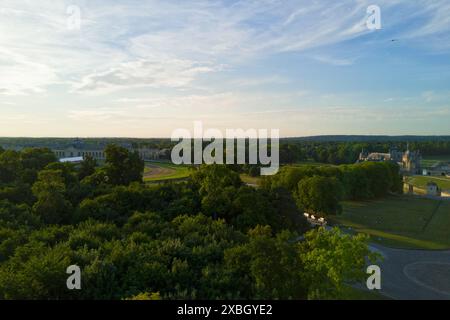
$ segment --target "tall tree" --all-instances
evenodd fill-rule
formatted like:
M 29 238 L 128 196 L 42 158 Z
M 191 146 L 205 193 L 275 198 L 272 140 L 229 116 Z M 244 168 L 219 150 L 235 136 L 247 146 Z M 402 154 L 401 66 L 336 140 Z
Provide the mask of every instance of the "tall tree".
M 297 191 L 295 195 L 296 200 L 299 207 L 307 210 L 310 212 L 322 215 L 330 215 L 339 214 L 341 211 L 340 201 L 342 196 L 342 190 L 340 184 L 336 178 L 317 176 L 303 179 L 299 182 Z
M 65 199 L 64 195 L 66 191 L 66 187 L 61 170 L 43 170 L 38 174 L 38 179 L 34 184 L 32 188 L 33 194 L 37 198 L 37 202 L 33 206 L 34 213 L 40 216 L 43 222 L 49 224 L 56 224 L 69 222 L 72 209 L 70 202 Z
M 368 236 L 361 234 L 354 236 L 344 234 L 337 228 L 328 231 L 322 228 L 308 232 L 305 236 L 305 240 L 300 243 L 300 255 L 303 267 L 302 279 L 308 287 L 308 299 L 334 299 L 343 298 L 345 285 L 361 282 L 366 277 L 365 268 L 367 260 L 374 263 L 381 257 L 377 254 L 371 252 L 368 247 Z
M 110 144 L 105 148 L 106 160 L 105 171 L 107 175 L 109 183 L 115 185 L 127 185 L 138 180 L 141 183 L 144 169 L 144 162 L 135 151 L 130 153 L 127 149 L 114 144 Z
M 12 150 L 8 150 L 0 153 L 0 182 L 9 183 L 14 181 L 19 178 L 19 175 L 22 169 L 22 165 L 20 161 L 20 153 Z
M 92 156 L 88 155 L 86 155 L 81 163 L 78 174 L 78 177 L 80 181 L 86 177 L 87 177 L 95 173 L 95 170 L 97 166 L 97 162 Z

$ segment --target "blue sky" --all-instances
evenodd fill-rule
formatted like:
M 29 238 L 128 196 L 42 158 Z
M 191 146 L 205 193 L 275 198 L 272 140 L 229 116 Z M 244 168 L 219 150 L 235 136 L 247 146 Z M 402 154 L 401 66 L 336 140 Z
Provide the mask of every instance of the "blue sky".
M 446 0 L 388 1 L 286 1 L 266 0 L 226 1 L 91 1 L 49 1 L 2 0 L 0 10 L 0 136 L 96 136 L 167 137 L 177 128 L 191 129 L 194 121 L 204 121 L 204 127 L 225 128 L 279 128 L 282 136 L 297 136 L 331 134 L 450 134 L 450 2 Z M 369 30 L 366 25 L 367 7 L 375 4 L 381 8 L 381 30 Z M 80 29 L 76 24 L 77 10 L 80 14 Z

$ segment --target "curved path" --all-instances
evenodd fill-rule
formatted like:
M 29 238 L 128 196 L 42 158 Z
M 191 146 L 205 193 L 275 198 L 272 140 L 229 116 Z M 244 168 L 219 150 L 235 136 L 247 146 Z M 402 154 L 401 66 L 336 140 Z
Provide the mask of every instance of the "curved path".
M 377 244 L 371 244 L 370 247 L 373 251 L 379 252 L 383 257 L 383 261 L 379 264 L 381 269 L 381 293 L 394 299 L 417 299 L 450 300 L 450 250 L 446 251 L 417 250 L 397 249 L 385 247 Z

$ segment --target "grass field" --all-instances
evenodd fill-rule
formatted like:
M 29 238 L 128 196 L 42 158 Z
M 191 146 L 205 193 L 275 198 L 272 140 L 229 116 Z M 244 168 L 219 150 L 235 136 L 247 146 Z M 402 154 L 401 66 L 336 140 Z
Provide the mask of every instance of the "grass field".
M 164 162 L 151 162 L 146 164 L 144 171 L 144 181 L 149 183 L 165 181 L 167 180 L 182 179 L 186 178 L 190 175 L 191 171 L 189 166 L 183 165 L 175 165 L 170 163 Z
M 404 248 L 437 249 L 446 249 L 450 248 L 450 201 L 428 199 L 424 198 L 404 196 L 393 196 L 382 200 L 358 202 L 343 202 L 343 214 L 332 218 L 331 221 L 345 226 L 351 227 L 352 231 L 365 233 L 371 236 L 372 241 L 388 246 Z
M 407 178 L 407 182 L 419 188 L 426 189 L 426 186 L 428 182 L 434 182 L 443 190 L 450 190 L 450 178 L 445 177 L 423 176 L 413 176 Z
M 447 156 L 434 156 L 424 157 L 421 162 L 421 166 L 426 168 L 430 167 L 435 164 L 441 162 L 450 162 L 450 155 L 445 155 Z

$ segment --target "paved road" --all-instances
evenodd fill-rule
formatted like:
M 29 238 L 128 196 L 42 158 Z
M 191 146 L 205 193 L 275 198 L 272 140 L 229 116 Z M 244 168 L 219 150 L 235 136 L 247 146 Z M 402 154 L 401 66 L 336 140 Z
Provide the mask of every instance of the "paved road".
M 385 260 L 380 264 L 381 272 L 381 293 L 389 297 L 396 299 L 417 299 L 450 300 L 450 251 L 412 250 L 388 248 L 377 244 L 371 244 L 371 249 L 382 254 Z

